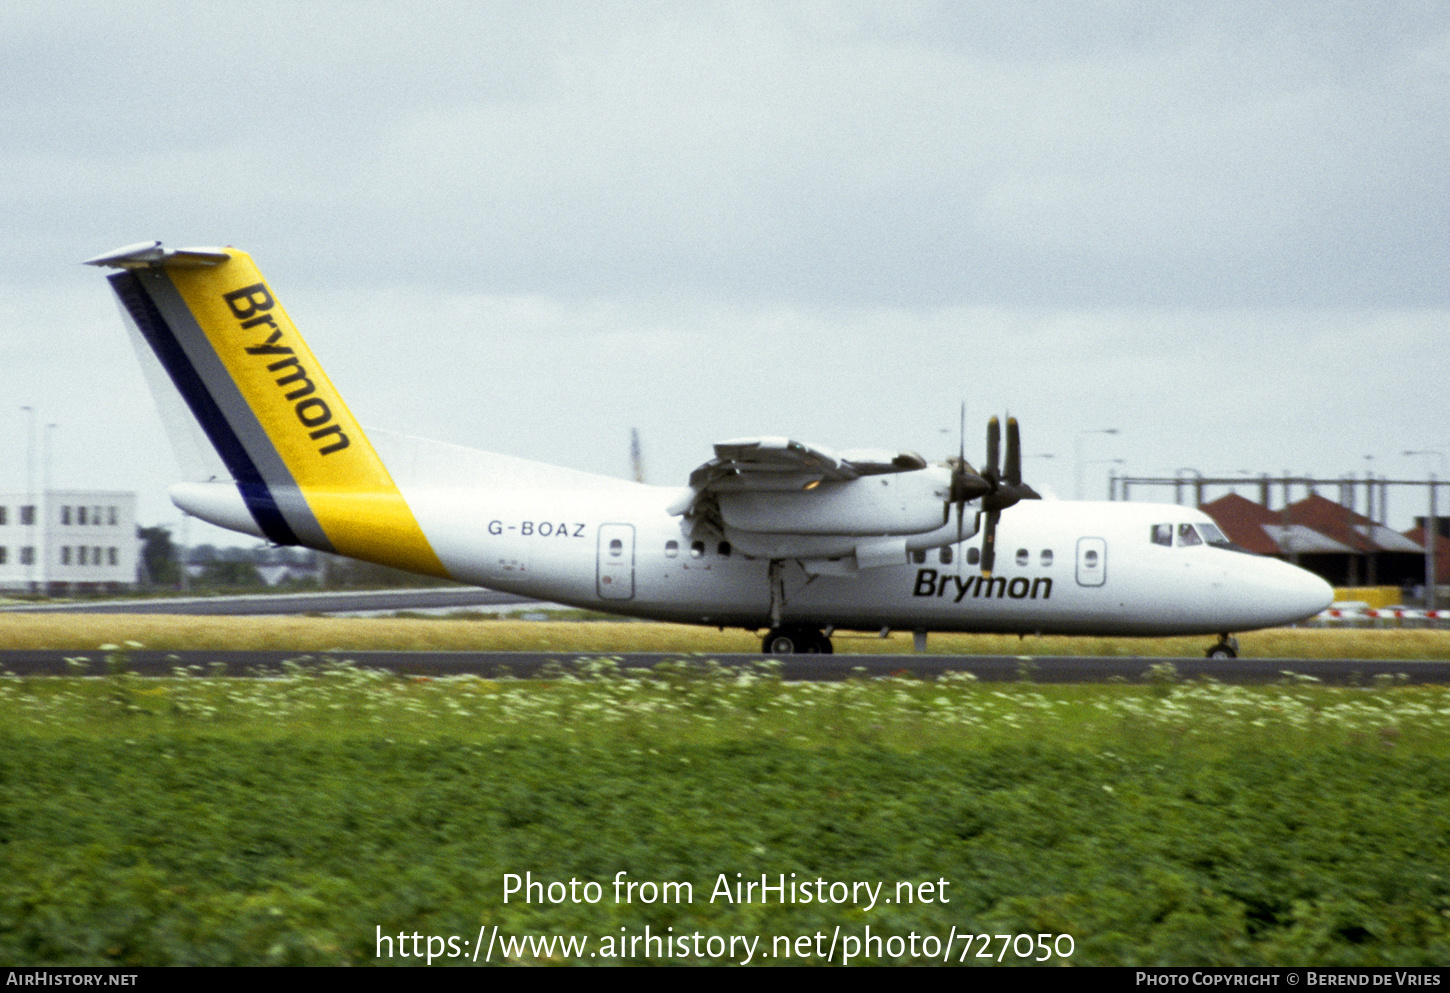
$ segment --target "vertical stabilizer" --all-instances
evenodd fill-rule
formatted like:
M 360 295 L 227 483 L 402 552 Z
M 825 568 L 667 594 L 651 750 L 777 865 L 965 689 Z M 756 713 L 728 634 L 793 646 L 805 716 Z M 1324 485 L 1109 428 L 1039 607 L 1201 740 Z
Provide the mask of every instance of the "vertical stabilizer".
M 391 476 L 249 256 L 235 249 L 164 249 L 159 242 L 131 246 L 88 261 L 122 270 L 109 278 L 126 316 L 149 346 L 220 457 L 262 533 L 277 544 L 299 544 L 417 572 L 447 575 Z

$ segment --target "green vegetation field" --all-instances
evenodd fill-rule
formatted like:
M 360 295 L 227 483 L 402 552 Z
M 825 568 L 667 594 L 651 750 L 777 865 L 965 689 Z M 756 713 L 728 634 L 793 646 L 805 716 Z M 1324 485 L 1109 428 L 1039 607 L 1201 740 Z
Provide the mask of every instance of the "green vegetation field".
M 99 677 L 0 679 L 0 961 L 15 964 L 416 964 L 436 937 L 434 966 L 467 963 L 481 937 L 493 962 L 735 962 L 839 962 L 854 946 L 859 962 L 1032 962 L 1051 941 L 1051 964 L 1442 964 L 1450 959 L 1450 692 L 1383 681 L 1367 688 L 1331 689 L 1307 681 L 1250 689 L 1179 680 L 1166 664 L 1149 685 L 1087 687 L 890 679 L 813 685 L 781 683 L 769 667 L 735 672 L 701 661 L 667 663 L 648 676 L 625 678 L 606 660 L 588 677 L 505 682 L 387 677 L 343 663 L 269 680 L 220 679 L 197 671 L 158 681 L 126 675 L 124 653 L 114 652 Z M 762 876 L 773 881 L 864 883 L 889 899 L 908 883 L 916 903 L 725 901 L 715 888 Z M 576 885 L 578 901 L 567 899 L 503 900 L 507 876 Z M 673 899 L 615 901 L 615 876 L 638 883 L 675 884 Z M 964 934 L 1030 937 L 967 943 Z
M 675 652 L 689 654 L 735 654 L 759 652 L 760 639 L 749 632 L 667 624 L 620 621 L 524 621 L 477 615 L 465 619 L 280 617 L 197 617 L 160 615 L 0 614 L 0 648 L 93 650 L 100 644 L 133 641 L 154 649 L 273 649 L 303 652 L 377 650 L 639 652 Z M 1241 634 L 1241 653 L 1248 658 L 1321 658 L 1450 659 L 1450 630 L 1408 629 L 1283 629 Z M 928 644 L 928 653 L 962 655 L 1098 655 L 1200 658 L 1214 637 L 1144 639 L 932 634 Z M 898 632 L 886 639 L 857 633 L 838 633 L 834 639 L 837 654 L 911 653 L 911 634 Z

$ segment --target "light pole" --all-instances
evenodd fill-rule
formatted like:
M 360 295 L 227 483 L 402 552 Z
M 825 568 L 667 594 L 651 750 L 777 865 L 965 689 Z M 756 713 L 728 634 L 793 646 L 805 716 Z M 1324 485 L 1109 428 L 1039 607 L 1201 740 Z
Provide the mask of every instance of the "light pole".
M 1024 462 L 1029 459 L 1037 459 L 1050 460 L 1055 457 L 1053 453 L 1037 453 L 1039 454 L 1023 455 L 1022 458 Z
M 1188 473 L 1196 477 L 1194 507 L 1202 504 L 1202 473 L 1194 467 L 1181 467 L 1175 470 L 1175 503 L 1182 505 L 1181 488 L 1182 474 Z
M 1366 454 L 1364 458 L 1367 464 L 1366 475 L 1366 489 L 1368 502 L 1366 515 L 1373 524 L 1376 520 L 1375 510 L 1376 504 L 1374 492 L 1373 454 Z M 1376 585 L 1377 576 L 1376 571 L 1376 558 L 1374 552 L 1376 544 L 1372 527 L 1366 543 L 1366 585 L 1371 586 Z M 1382 504 L 1379 512 L 1384 513 Z
M 1439 527 L 1437 509 L 1437 482 L 1434 473 L 1430 472 L 1428 476 L 1428 511 L 1425 530 L 1425 608 L 1431 611 L 1438 610 L 1438 592 L 1437 557 L 1439 536 Z M 1444 453 L 1434 450 L 1404 450 L 1403 456 L 1434 455 L 1440 460 L 1442 469 L 1446 467 L 1446 457 Z
M 1083 500 L 1083 454 L 1082 450 L 1083 436 L 1090 434 L 1104 434 L 1115 435 L 1119 433 L 1119 428 L 1106 428 L 1102 429 L 1085 429 L 1078 432 L 1075 441 L 1075 499 Z
M 40 531 L 39 540 L 35 542 L 35 557 L 43 563 L 47 561 L 49 530 L 45 525 L 49 508 L 49 497 L 52 484 L 53 440 L 53 431 L 59 426 L 54 423 L 47 423 L 42 437 L 41 476 L 41 485 L 36 505 L 36 513 L 42 524 Z
M 1085 466 L 1104 465 L 1121 465 L 1125 464 L 1125 460 L 1120 458 L 1114 459 L 1106 459 L 1092 460 L 1084 463 Z M 1110 469 L 1109 482 L 1109 499 L 1112 499 L 1114 489 Z
M 32 406 L 22 405 L 20 409 L 25 412 L 27 419 L 27 485 L 26 506 L 21 509 L 22 519 L 20 523 L 27 526 L 27 546 L 29 550 L 26 574 L 30 593 L 36 592 L 35 569 L 36 548 L 35 529 L 37 510 L 35 496 L 35 411 Z M 26 553 L 22 550 L 22 559 L 27 558 Z

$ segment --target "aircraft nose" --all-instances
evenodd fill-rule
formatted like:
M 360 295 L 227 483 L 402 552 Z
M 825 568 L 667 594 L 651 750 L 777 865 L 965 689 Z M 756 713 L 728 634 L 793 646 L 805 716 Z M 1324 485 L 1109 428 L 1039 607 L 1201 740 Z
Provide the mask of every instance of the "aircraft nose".
M 1322 578 L 1301 568 L 1290 566 L 1295 574 L 1285 590 L 1285 605 L 1293 609 L 1296 620 L 1303 620 L 1314 616 L 1328 608 L 1334 600 L 1334 589 Z

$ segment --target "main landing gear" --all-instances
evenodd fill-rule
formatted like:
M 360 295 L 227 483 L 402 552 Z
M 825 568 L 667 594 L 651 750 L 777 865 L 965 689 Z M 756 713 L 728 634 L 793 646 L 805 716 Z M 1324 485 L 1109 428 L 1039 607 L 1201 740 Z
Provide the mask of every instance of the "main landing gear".
M 771 628 L 762 640 L 762 651 L 766 654 L 833 654 L 833 647 L 830 639 L 821 629 L 796 625 L 784 625 Z
M 1229 634 L 1225 633 L 1220 635 L 1220 641 L 1206 651 L 1206 658 L 1223 658 L 1232 659 L 1238 657 L 1238 643 L 1236 638 Z

